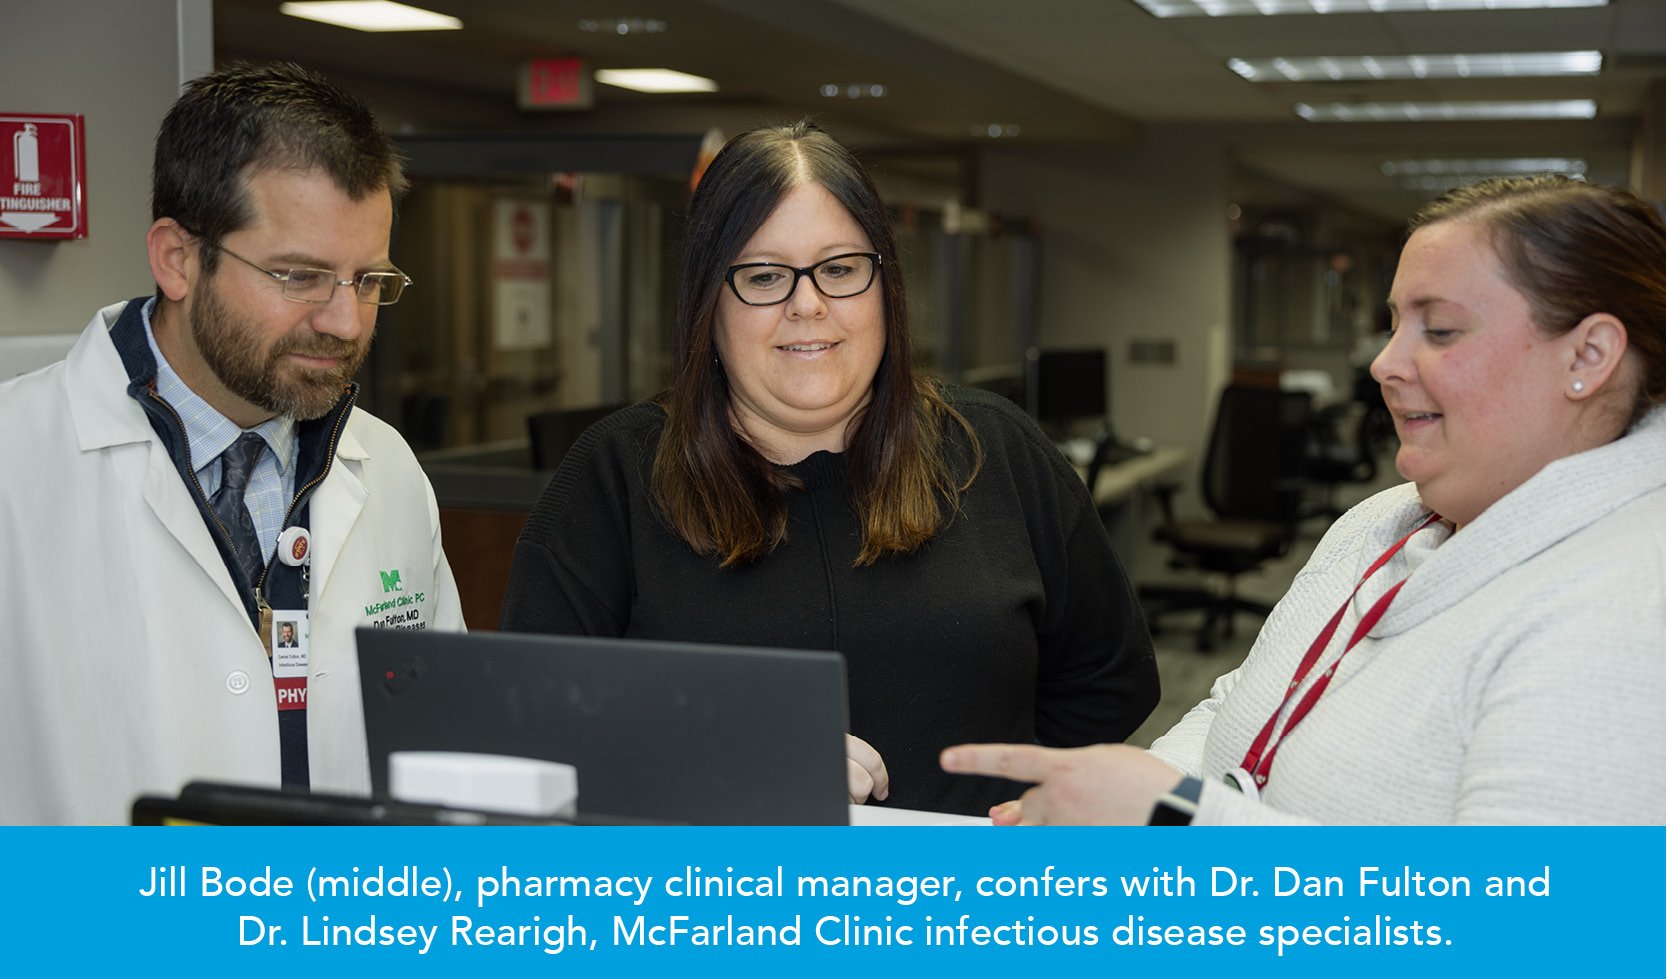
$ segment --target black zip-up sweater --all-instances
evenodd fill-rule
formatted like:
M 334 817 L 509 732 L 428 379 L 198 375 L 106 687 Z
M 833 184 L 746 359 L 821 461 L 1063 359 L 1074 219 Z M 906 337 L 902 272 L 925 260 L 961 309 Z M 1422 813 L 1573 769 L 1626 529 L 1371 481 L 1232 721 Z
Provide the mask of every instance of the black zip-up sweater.
M 847 660 L 851 730 L 881 753 L 890 775 L 888 806 L 976 814 L 1023 791 L 1009 782 L 942 773 L 936 755 L 948 744 L 977 741 L 1033 742 L 1069 746 L 1123 740 L 1141 724 L 1159 700 L 1158 680 L 1149 632 L 1081 478 L 1015 405 L 991 394 L 950 386 L 945 397 L 974 426 L 985 460 L 953 521 L 916 554 L 855 568 L 861 530 L 849 500 L 844 456 L 820 451 L 790 468 L 806 485 L 788 496 L 788 540 L 754 565 L 724 570 L 668 531 L 649 497 L 649 473 L 666 416 L 652 403 L 624 409 L 592 427 L 568 453 L 517 543 L 502 619 L 503 629 L 840 651 Z M 950 459 L 969 458 L 965 434 L 951 421 L 944 430 Z

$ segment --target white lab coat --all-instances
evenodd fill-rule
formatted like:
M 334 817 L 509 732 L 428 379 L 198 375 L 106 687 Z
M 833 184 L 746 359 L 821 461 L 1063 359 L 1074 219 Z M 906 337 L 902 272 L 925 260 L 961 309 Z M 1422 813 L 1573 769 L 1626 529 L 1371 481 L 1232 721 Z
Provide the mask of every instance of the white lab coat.
M 278 785 L 280 778 L 279 736 L 269 662 L 200 513 L 141 407 L 126 392 L 127 376 L 108 332 L 125 303 L 100 310 L 64 362 L 0 386 L 0 823 L 124 823 L 137 794 L 174 791 L 191 778 Z M 312 579 L 308 716 L 310 777 L 316 790 L 368 793 L 369 777 L 353 629 L 386 623 L 390 612 L 375 608 L 390 599 L 413 599 L 399 611 L 418 614 L 401 625 L 454 630 L 463 628 L 456 586 L 442 551 L 436 498 L 408 446 L 390 426 L 356 408 L 342 433 L 329 475 L 311 496 Z

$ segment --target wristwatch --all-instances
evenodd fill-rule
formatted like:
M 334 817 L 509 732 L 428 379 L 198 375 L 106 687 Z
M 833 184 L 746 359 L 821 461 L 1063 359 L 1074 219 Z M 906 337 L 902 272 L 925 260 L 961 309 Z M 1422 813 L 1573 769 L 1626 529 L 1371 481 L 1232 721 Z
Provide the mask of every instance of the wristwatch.
M 1160 797 L 1154 805 L 1147 825 L 1155 826 L 1185 826 L 1191 824 L 1198 809 L 1202 783 L 1197 777 L 1186 777 Z

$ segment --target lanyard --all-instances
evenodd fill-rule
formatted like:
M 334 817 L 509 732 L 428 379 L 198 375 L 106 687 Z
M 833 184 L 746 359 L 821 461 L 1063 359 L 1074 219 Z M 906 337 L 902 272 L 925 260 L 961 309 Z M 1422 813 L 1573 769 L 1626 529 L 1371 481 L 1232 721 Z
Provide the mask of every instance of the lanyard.
M 1324 692 L 1342 660 L 1379 621 L 1406 581 L 1402 579 L 1385 592 L 1362 617 L 1337 660 L 1325 669 L 1294 708 L 1287 723 L 1275 741 L 1273 735 L 1279 716 L 1314 667 L 1334 636 L 1347 610 L 1366 581 L 1392 559 L 1414 535 L 1438 521 L 1440 515 L 1433 513 L 1393 545 L 1371 564 L 1349 595 L 1312 643 L 1297 667 L 1281 701 L 1251 744 L 1238 770 L 1228 775 L 1228 780 L 1250 796 L 1258 795 L 1267 782 L 1275 756 L 1284 739 L 1300 724 Z
M 272 666 L 278 711 L 302 710 L 306 709 L 309 668 L 310 623 L 309 617 L 311 544 L 308 528 L 292 525 L 280 535 L 273 562 L 299 569 L 300 593 L 298 607 L 273 609 L 269 607 L 257 588 L 257 599 L 261 605 L 262 637 Z M 270 570 L 262 579 L 263 584 L 270 576 Z

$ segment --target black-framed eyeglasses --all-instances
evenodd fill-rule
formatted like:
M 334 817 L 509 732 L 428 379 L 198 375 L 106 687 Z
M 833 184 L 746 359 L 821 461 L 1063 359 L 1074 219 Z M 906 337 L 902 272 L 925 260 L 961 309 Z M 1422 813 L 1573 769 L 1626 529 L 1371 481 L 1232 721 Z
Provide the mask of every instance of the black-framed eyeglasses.
M 751 306 L 768 306 L 785 302 L 795 291 L 801 277 L 809 276 L 815 288 L 827 298 L 847 298 L 861 294 L 869 289 L 881 264 L 881 254 L 873 252 L 854 252 L 827 258 L 811 266 L 799 268 L 777 263 L 758 262 L 733 265 L 726 271 L 725 280 L 740 301 Z
M 337 280 L 334 271 L 307 267 L 296 267 L 278 271 L 266 268 L 240 255 L 214 240 L 197 236 L 203 242 L 282 283 L 284 298 L 294 301 L 313 304 L 329 303 L 337 286 L 353 286 L 356 300 L 362 303 L 383 306 L 395 304 L 413 280 L 397 269 L 362 272 L 348 279 Z

